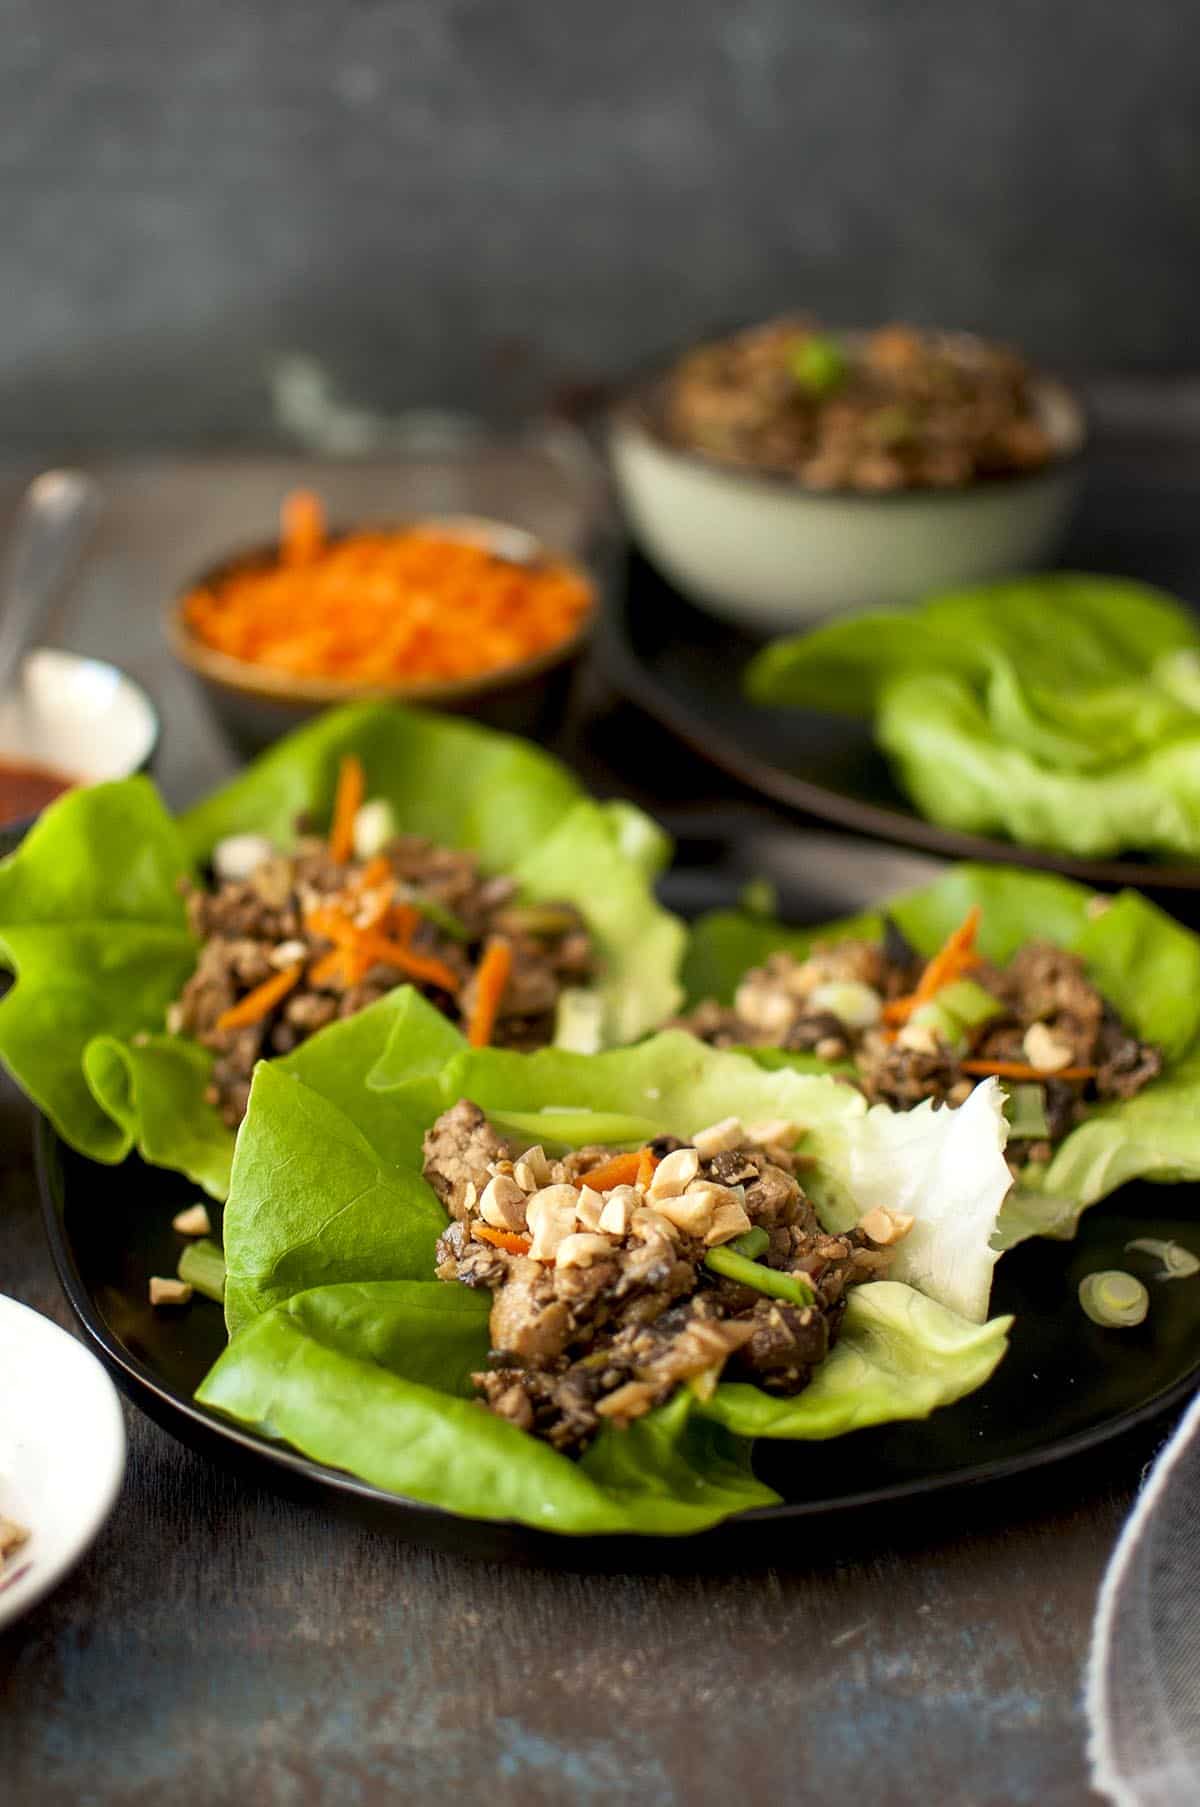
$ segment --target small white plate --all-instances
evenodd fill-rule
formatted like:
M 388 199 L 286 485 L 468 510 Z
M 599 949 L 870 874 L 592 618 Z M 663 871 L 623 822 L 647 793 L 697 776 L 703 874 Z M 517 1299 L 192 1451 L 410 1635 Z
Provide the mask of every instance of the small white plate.
M 0 1296 L 0 1514 L 28 1528 L 30 1540 L 12 1553 L 0 1574 L 0 1628 L 12 1621 L 55 1586 L 84 1553 L 113 1508 L 124 1473 L 126 1446 L 122 1414 L 116 1390 L 98 1361 L 76 1339 L 47 1318 L 7 1297 Z

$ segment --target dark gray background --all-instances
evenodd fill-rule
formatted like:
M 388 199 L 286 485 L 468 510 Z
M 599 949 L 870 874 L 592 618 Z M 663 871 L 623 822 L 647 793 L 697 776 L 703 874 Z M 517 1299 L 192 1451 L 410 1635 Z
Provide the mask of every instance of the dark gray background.
M 847 321 L 901 315 L 998 331 L 1063 366 L 1140 372 L 1194 366 L 1200 237 L 1200 7 L 1174 0 L 724 0 L 61 0 L 0 0 L 0 438 L 17 447 L 264 440 L 271 432 L 268 373 L 281 352 L 313 354 L 347 397 L 379 409 L 431 403 L 486 406 L 501 416 L 537 404 L 561 381 L 607 376 L 708 325 L 800 302 Z

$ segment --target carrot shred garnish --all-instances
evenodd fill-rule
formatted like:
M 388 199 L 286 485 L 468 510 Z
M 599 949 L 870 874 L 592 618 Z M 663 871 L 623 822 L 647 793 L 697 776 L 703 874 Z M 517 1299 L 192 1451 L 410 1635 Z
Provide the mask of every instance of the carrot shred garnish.
M 472 1228 L 473 1237 L 515 1255 L 526 1255 L 531 1247 L 531 1239 L 515 1233 L 502 1231 L 477 1223 Z
M 648 1189 L 656 1169 L 659 1164 L 659 1159 L 648 1145 L 640 1151 L 639 1163 L 634 1183 L 643 1190 Z
M 474 543 L 431 527 L 357 531 L 329 539 L 317 497 L 301 490 L 283 504 L 279 558 L 236 565 L 191 592 L 182 604 L 188 628 L 203 642 L 226 656 L 298 677 L 331 679 L 376 688 L 403 682 L 436 685 L 465 680 L 520 663 L 566 644 L 579 632 L 596 601 L 595 589 L 583 571 L 554 556 L 518 564 L 499 556 L 485 543 Z
M 458 976 L 446 963 L 434 956 L 421 954 L 402 940 L 390 938 L 364 929 L 357 945 L 363 955 L 370 957 L 371 961 L 394 966 L 411 977 L 453 994 L 458 993 L 460 982 Z
M 384 854 L 377 854 L 370 859 L 363 868 L 350 882 L 350 887 L 356 891 L 369 891 L 380 887 L 393 877 L 391 863 Z
M 961 925 L 951 933 L 941 949 L 928 961 L 914 992 L 885 1004 L 883 1012 L 883 1022 L 893 1025 L 906 1023 L 916 1009 L 933 999 L 936 993 L 981 963 L 980 958 L 974 950 L 981 917 L 980 907 L 976 905 L 970 909 Z
M 467 1040 L 472 1047 L 486 1047 L 490 1043 L 501 1003 L 512 969 L 512 948 L 509 942 L 501 938 L 493 938 L 488 944 L 476 973 L 476 992 L 474 1004 L 467 1027 Z
M 402 903 L 390 906 L 383 920 L 389 933 L 403 943 L 408 943 L 422 920 L 420 911 L 412 904 Z
M 305 565 L 314 561 L 323 549 L 325 541 L 324 511 L 320 499 L 313 491 L 298 489 L 289 493 L 282 504 L 280 524 L 281 532 L 281 563 L 290 567 Z
M 343 755 L 340 765 L 329 842 L 330 856 L 338 863 L 344 863 L 351 858 L 353 851 L 354 821 L 365 794 L 365 776 L 362 764 L 355 754 Z
M 345 949 L 335 948 L 328 953 L 320 957 L 309 967 L 308 974 L 309 983 L 315 986 L 323 986 L 340 977 L 342 983 L 346 984 L 346 964 Z
M 1091 1066 L 1069 1066 L 1053 1071 L 1042 1070 L 1023 1062 L 1002 1060 L 968 1059 L 961 1063 L 963 1072 L 974 1077 L 995 1077 L 1019 1081 L 1044 1082 L 1050 1080 L 1085 1081 L 1097 1077 L 1098 1068 Z
M 218 1016 L 216 1026 L 218 1030 L 225 1031 L 250 1026 L 264 1019 L 295 986 L 303 975 L 304 967 L 302 962 L 297 962 L 263 982 Z
M 636 1180 L 643 1151 L 636 1151 L 617 1155 L 593 1169 L 577 1176 L 569 1182 L 578 1188 L 589 1187 L 597 1191 L 606 1191 L 621 1185 L 633 1185 Z

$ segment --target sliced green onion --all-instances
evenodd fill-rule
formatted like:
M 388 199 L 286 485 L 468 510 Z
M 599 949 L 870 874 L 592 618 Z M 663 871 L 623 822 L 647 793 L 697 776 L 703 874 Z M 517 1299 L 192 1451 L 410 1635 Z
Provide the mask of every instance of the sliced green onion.
M 959 1020 L 965 1027 L 974 1028 L 1003 1013 L 1005 1007 L 995 995 L 974 980 L 966 978 L 951 982 L 936 993 L 936 1000 L 941 1007 Z
M 778 915 L 778 890 L 773 882 L 764 878 L 757 878 L 748 882 L 742 889 L 738 898 L 739 907 L 744 913 L 754 916 L 772 917 Z
M 807 1000 L 810 1009 L 831 1013 L 846 1028 L 852 1031 L 865 1030 L 878 1022 L 882 1014 L 882 1000 L 877 990 L 861 981 L 832 981 L 816 986 Z
M 1191 1277 L 1200 1272 L 1200 1259 L 1191 1251 L 1177 1242 L 1148 1238 L 1131 1240 L 1125 1245 L 1126 1251 L 1139 1251 L 1155 1257 L 1161 1261 L 1163 1269 L 1160 1279 L 1174 1279 Z
M 766 1231 L 760 1227 L 756 1226 L 734 1239 L 724 1246 L 752 1261 L 756 1261 L 769 1247 L 769 1237 Z
M 221 1304 L 224 1298 L 226 1266 L 222 1250 L 210 1239 L 200 1239 L 186 1246 L 180 1257 L 177 1269 L 179 1279 L 190 1284 L 194 1290 Z
M 711 1271 L 766 1295 L 803 1308 L 813 1304 L 815 1295 L 807 1282 L 799 1277 L 767 1268 L 756 1261 L 736 1252 L 729 1244 L 710 1249 L 705 1258 L 705 1265 Z
M 463 943 L 470 941 L 471 933 L 461 919 L 438 901 L 414 893 L 408 901 L 430 922 L 450 938 Z
M 1121 1270 L 1103 1270 L 1088 1275 L 1079 1283 L 1078 1294 L 1080 1305 L 1089 1319 L 1104 1328 L 1120 1328 L 1133 1327 L 1143 1322 L 1149 1309 L 1149 1294 L 1143 1283 L 1134 1276 Z
M 580 1054 L 597 1054 L 603 1045 L 604 1001 L 598 992 L 579 987 L 567 987 L 560 993 L 556 1009 L 553 1045 L 557 1048 Z
M 820 397 L 831 394 L 841 387 L 849 373 L 849 364 L 842 350 L 835 340 L 818 334 L 809 334 L 795 341 L 788 355 L 788 367 L 797 384 L 810 395 Z
M 1007 1087 L 1006 1115 L 1009 1123 L 1010 1135 L 1013 1140 L 1039 1140 L 1048 1138 L 1049 1132 L 1044 1087 L 1036 1083 L 1010 1083 Z

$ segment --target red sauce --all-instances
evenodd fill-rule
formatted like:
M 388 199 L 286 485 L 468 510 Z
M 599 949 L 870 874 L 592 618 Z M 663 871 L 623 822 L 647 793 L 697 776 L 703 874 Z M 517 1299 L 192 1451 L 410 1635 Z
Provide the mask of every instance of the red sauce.
M 74 784 L 74 780 L 42 766 L 0 758 L 0 824 L 18 821 L 35 814 Z

